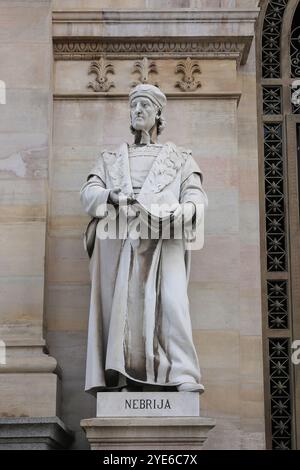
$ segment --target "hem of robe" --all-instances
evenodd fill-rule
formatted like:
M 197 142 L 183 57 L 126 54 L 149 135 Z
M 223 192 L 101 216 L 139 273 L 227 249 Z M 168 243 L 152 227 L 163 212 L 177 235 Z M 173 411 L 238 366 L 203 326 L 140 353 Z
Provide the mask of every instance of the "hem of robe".
M 176 387 L 185 383 L 193 384 L 194 385 L 199 386 L 199 391 L 204 389 L 204 386 L 200 383 L 196 382 L 191 376 L 185 375 L 181 376 L 176 382 L 172 382 L 164 383 L 149 381 L 144 381 L 134 378 L 125 372 L 120 370 L 116 368 L 112 369 L 105 369 L 108 370 L 112 370 L 118 372 L 122 376 L 140 384 L 147 385 L 165 387 Z M 122 384 L 120 385 L 110 387 L 105 385 L 96 385 L 85 388 L 85 392 L 94 394 L 98 391 L 103 390 L 101 391 L 108 390 L 106 391 L 123 388 L 126 385 Z

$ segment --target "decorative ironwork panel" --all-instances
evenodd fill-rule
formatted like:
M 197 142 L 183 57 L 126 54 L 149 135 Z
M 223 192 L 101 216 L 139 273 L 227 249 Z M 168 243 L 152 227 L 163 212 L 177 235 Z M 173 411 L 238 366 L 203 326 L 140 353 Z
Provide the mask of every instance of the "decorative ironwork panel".
M 284 194 L 284 169 L 282 151 L 282 123 L 265 123 L 264 128 L 264 155 L 265 187 L 266 227 L 267 257 L 267 267 L 268 271 L 282 272 L 287 270 L 286 242 L 285 223 Z
M 291 76 L 294 78 L 300 77 L 300 5 L 299 3 L 294 14 L 293 21 L 291 29 L 290 50 L 291 72 Z
M 288 329 L 288 303 L 287 280 L 269 280 L 267 283 L 268 309 L 268 327 L 271 329 Z
M 298 26 L 292 31 L 291 36 L 291 76 L 295 78 L 300 77 L 300 26 Z
M 280 78 L 281 73 L 280 60 L 280 44 L 282 21 L 285 10 L 289 0 L 271 0 L 268 5 L 264 20 L 262 42 L 262 74 L 263 78 Z
M 292 448 L 292 417 L 291 394 L 290 374 L 289 351 L 289 338 L 269 338 L 269 357 L 270 379 L 271 418 L 272 438 L 272 448 L 280 450 L 288 450 Z
M 267 408 L 269 421 L 271 425 L 270 441 L 273 449 L 286 450 L 293 449 L 293 407 L 292 396 L 293 392 L 292 367 L 290 360 L 291 323 L 288 248 L 289 239 L 288 235 L 287 192 L 287 171 L 285 158 L 286 138 L 284 131 L 285 121 L 285 115 L 291 112 L 290 104 L 285 102 L 283 98 L 286 88 L 290 86 L 287 79 L 288 69 L 281 70 L 281 57 L 287 53 L 288 44 L 281 49 L 282 43 L 282 27 L 288 3 L 292 10 L 297 2 L 293 0 L 268 0 L 265 15 L 263 22 L 262 41 L 261 85 L 262 89 L 262 119 L 264 135 L 264 178 L 265 200 L 266 252 L 262 254 L 266 261 L 267 273 L 263 273 L 267 291 L 267 317 L 264 325 L 265 331 L 264 335 L 268 352 L 266 367 L 268 376 L 270 394 Z M 291 61 L 291 73 L 293 77 L 300 77 L 300 1 L 296 10 L 293 22 L 290 47 Z M 298 106 L 300 98 L 300 86 L 298 94 L 297 82 L 294 82 L 291 95 L 292 113 L 300 113 L 300 102 Z M 269 273 L 285 273 L 284 279 L 271 279 Z M 276 331 L 284 333 L 285 337 L 269 337 Z M 274 116 L 273 122 L 269 121 L 268 116 Z M 272 82 L 267 79 L 277 79 Z
M 283 112 L 282 111 L 281 86 L 263 86 L 263 114 L 266 115 L 279 115 Z

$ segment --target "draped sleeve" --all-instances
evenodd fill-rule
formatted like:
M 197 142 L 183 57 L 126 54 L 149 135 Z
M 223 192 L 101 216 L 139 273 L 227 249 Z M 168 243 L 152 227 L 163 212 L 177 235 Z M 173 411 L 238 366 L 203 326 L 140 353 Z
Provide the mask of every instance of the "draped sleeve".
M 98 209 L 100 205 L 108 203 L 107 202 L 110 190 L 106 188 L 106 180 L 104 163 L 103 158 L 103 153 L 98 158 L 96 165 L 92 169 L 88 175 L 87 180 L 82 187 L 80 191 L 80 196 L 81 202 L 85 211 L 92 217 L 96 217 L 99 213 Z
M 205 211 L 208 205 L 208 199 L 202 185 L 203 177 L 201 170 L 195 160 L 194 160 L 190 151 L 188 153 L 181 175 L 180 197 L 179 200 L 184 214 L 185 230 L 184 229 L 186 245 L 193 249 L 200 249 L 203 247 L 204 239 L 204 217 Z M 195 206 L 193 211 L 187 211 L 187 203 L 191 203 Z
M 203 179 L 203 175 L 198 165 L 192 156 L 191 151 L 186 151 L 188 154 L 184 166 L 182 170 L 180 192 L 180 203 L 183 204 L 187 202 L 192 202 L 196 205 L 199 204 L 203 204 L 206 209 L 208 202 L 207 196 L 202 186 Z
M 104 150 L 98 157 L 95 166 L 91 169 L 87 177 L 87 179 L 88 181 L 91 177 L 96 176 L 101 179 L 104 184 L 105 184 L 106 179 L 106 175 L 105 166 L 104 160 L 106 152 Z

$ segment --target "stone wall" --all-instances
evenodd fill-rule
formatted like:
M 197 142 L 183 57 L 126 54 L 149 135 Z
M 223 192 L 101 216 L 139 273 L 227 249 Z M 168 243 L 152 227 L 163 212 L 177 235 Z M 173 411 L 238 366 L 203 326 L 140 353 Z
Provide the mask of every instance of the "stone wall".
M 45 353 L 43 332 L 46 234 L 48 195 L 48 165 L 51 148 L 52 108 L 52 91 L 51 2 L 46 0 L 25 2 L 13 1 L 1 1 L 0 30 L 1 79 L 6 85 L 6 104 L 1 104 L 0 123 L 0 179 L 1 226 L 0 231 L 0 294 L 1 298 L 0 339 L 6 343 L 7 364 L 0 366 L 0 416 L 27 417 L 55 416 L 58 412 L 57 391 L 59 384 L 58 376 L 52 373 L 56 367 L 56 361 Z
M 166 48 L 164 54 L 152 52 L 148 57 L 156 62 L 158 73 L 152 76 L 167 94 L 168 104 L 166 113 L 167 127 L 161 137 L 161 143 L 170 140 L 191 149 L 204 174 L 204 186 L 210 200 L 205 226 L 205 245 L 202 251 L 193 253 L 189 292 L 194 335 L 206 389 L 201 406 L 203 415 L 217 418 L 217 425 L 205 445 L 209 449 L 229 449 L 260 448 L 264 446 L 260 293 L 258 163 L 257 159 L 255 49 L 253 41 L 257 2 L 248 0 L 179 0 L 160 2 L 153 0 L 130 0 L 126 2 L 103 0 L 53 0 L 51 9 L 62 12 L 54 15 L 53 35 L 56 43 L 64 36 L 76 41 L 82 36 L 98 41 L 101 36 L 120 38 L 135 36 L 142 42 L 157 34 L 162 43 L 173 43 L 180 37 L 188 41 L 204 36 L 208 43 L 218 36 L 218 42 L 230 40 L 234 48 L 217 50 L 206 45 L 196 53 L 191 49 L 175 54 Z M 0 76 L 8 85 L 9 105 L 1 106 L 1 124 L 5 133 L 1 151 L 3 222 L 1 230 L 3 257 L 1 280 L 2 298 L 1 327 L 5 338 L 14 338 L 20 346 L 42 342 L 44 328 L 51 356 L 46 358 L 52 365 L 33 387 L 29 382 L 24 388 L 28 394 L 19 409 L 1 410 L 3 415 L 50 416 L 55 411 L 37 405 L 33 412 L 27 409 L 31 389 L 41 390 L 44 377 L 58 377 L 49 371 L 58 360 L 62 376 L 61 416 L 65 423 L 77 433 L 73 448 L 87 448 L 87 442 L 79 425 L 80 419 L 95 415 L 95 400 L 83 392 L 89 296 L 88 260 L 82 244 L 82 234 L 88 220 L 80 205 L 78 192 L 100 150 L 132 139 L 128 126 L 127 96 L 132 81 L 139 77 L 131 72 L 134 62 L 144 57 L 145 53 L 111 54 L 105 58 L 114 65 L 115 74 L 110 76 L 115 85 L 104 96 L 86 87 L 94 77 L 87 72 L 92 58 L 86 52 L 74 54 L 68 45 L 63 55 L 57 45 L 51 58 L 50 1 L 6 2 L 6 44 L 0 46 L 6 59 Z M 84 23 L 72 16 L 71 24 L 67 24 L 68 10 L 96 10 L 96 18 L 100 9 L 140 9 L 140 23 L 98 23 L 86 15 Z M 185 17 L 176 24 L 168 22 L 159 27 L 154 20 L 145 27 L 143 9 L 161 8 L 165 10 L 177 8 L 185 12 L 188 8 L 199 9 L 198 19 L 189 23 Z M 175 86 L 181 75 L 175 74 L 176 63 L 190 55 L 199 65 L 201 86 L 195 92 L 185 93 Z M 15 392 L 5 384 L 5 392 L 15 401 Z M 7 385 L 15 376 L 11 373 L 4 378 Z M 208 12 L 213 8 L 219 10 L 219 16 Z M 238 8 L 247 8 L 249 12 L 240 14 Z M 7 43 L 12 54 L 4 54 Z M 40 359 L 41 349 L 34 349 Z

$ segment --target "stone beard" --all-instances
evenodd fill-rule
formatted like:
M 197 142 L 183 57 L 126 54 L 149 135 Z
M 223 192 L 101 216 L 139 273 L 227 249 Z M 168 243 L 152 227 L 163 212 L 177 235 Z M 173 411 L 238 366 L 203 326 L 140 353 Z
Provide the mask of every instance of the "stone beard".
M 202 184 L 202 174 L 190 151 L 177 147 L 174 143 L 158 144 L 156 138 L 162 122 L 161 111 L 166 101 L 164 94 L 157 88 L 150 85 L 139 85 L 130 93 L 130 109 L 132 130 L 135 134 L 135 143 L 131 145 L 124 143 L 114 152 L 102 152 L 81 190 L 81 201 L 86 212 L 93 218 L 86 233 L 86 241 L 90 256 L 91 294 L 88 336 L 86 379 L 86 391 L 120 390 L 124 387 L 152 387 L 162 390 L 203 391 L 197 355 L 193 342 L 187 291 L 190 267 L 191 250 L 187 250 L 185 236 L 179 239 L 159 237 L 155 239 L 134 239 L 131 235 L 136 215 L 134 211 L 128 216 L 128 235 L 123 239 L 117 237 L 104 239 L 100 236 L 99 221 L 102 217 L 99 208 L 106 204 L 114 204 L 119 218 L 124 212 L 124 197 L 132 205 L 139 208 L 150 217 L 160 220 L 161 214 L 153 213 L 152 204 L 173 206 L 173 224 L 182 223 L 182 214 L 189 214 L 192 221 L 197 220 L 197 211 L 206 206 L 207 200 Z M 194 221 L 192 230 L 197 230 Z

